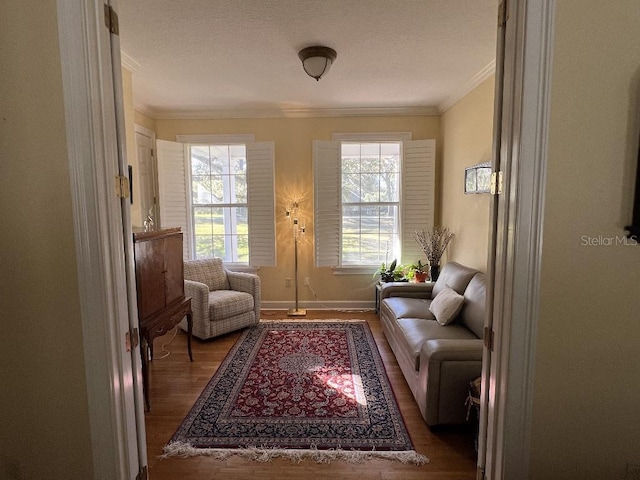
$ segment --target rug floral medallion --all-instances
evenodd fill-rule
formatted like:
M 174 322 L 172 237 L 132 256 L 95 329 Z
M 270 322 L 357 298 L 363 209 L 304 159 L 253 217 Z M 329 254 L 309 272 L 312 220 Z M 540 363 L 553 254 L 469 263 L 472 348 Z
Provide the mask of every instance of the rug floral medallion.
M 277 322 L 263 322 L 245 331 L 229 353 L 165 449 L 165 455 L 212 455 L 224 458 L 229 455 L 239 454 L 263 460 L 283 455 L 293 459 L 312 458 L 326 462 L 332 458 L 357 461 L 370 457 L 390 458 L 420 464 L 428 460 L 414 451 L 370 329 L 365 321 L 333 322 Z

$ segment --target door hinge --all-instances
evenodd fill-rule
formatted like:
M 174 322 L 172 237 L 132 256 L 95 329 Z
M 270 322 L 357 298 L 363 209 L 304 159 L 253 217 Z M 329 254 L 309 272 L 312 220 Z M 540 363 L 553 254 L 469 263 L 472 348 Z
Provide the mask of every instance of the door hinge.
M 493 351 L 494 347 L 494 331 L 489 327 L 484 327 L 484 333 L 483 337 L 485 346 L 488 350 Z
M 141 467 L 140 471 L 136 476 L 136 480 L 148 480 L 148 469 L 146 464 L 145 466 Z
M 129 352 L 136 348 L 139 343 L 139 334 L 137 328 L 133 328 L 126 332 L 125 339 L 126 351 Z
M 154 149 L 152 149 L 154 148 L 150 149 L 151 155 L 152 158 L 154 155 Z
M 109 5 L 105 4 L 104 7 L 105 24 L 106 26 L 112 34 L 119 35 L 119 23 L 118 16 L 114 9 Z
M 498 17 L 498 26 L 501 27 L 505 25 L 509 18 L 508 4 L 508 0 L 502 0 L 499 6 Z
M 501 171 L 491 173 L 491 194 L 494 195 L 498 194 L 498 195 L 502 194 L 503 190 L 503 172 Z
M 128 198 L 130 194 L 129 181 L 128 177 L 121 175 L 115 176 L 115 184 L 116 196 L 119 198 Z

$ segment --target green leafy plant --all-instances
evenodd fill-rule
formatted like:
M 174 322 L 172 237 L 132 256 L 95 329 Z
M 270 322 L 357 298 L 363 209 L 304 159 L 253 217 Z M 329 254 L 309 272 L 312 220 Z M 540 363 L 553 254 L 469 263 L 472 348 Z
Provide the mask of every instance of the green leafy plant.
M 405 278 L 405 269 L 402 265 L 398 265 L 396 258 L 387 266 L 386 262 L 382 263 L 380 268 L 374 273 L 374 278 L 379 275 L 382 282 L 386 282 L 403 281 Z

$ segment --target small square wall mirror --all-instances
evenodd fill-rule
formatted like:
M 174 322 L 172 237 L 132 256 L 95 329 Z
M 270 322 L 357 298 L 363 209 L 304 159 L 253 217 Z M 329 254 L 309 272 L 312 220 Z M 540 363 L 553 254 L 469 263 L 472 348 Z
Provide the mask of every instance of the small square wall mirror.
M 489 161 L 466 168 L 465 171 L 465 194 L 489 193 L 491 188 L 491 165 Z

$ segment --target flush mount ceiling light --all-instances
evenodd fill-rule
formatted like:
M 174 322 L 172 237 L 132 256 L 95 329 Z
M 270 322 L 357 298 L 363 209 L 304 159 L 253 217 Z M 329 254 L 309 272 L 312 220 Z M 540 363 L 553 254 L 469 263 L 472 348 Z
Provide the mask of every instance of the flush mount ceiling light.
M 312 46 L 304 49 L 299 52 L 299 57 L 302 62 L 303 67 L 305 71 L 310 77 L 314 78 L 318 81 L 328 72 L 337 55 L 336 51 L 328 47 L 320 46 Z

